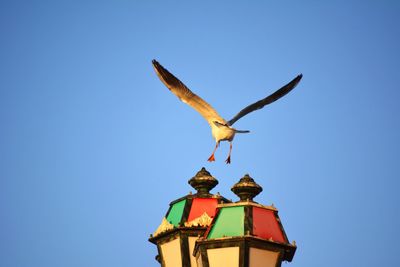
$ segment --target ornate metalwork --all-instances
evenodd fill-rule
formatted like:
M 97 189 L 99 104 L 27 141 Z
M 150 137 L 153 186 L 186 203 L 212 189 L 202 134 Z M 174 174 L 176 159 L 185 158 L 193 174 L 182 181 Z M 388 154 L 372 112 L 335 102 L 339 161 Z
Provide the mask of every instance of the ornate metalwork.
M 201 216 L 189 222 L 186 222 L 185 225 L 187 227 L 206 227 L 210 225 L 212 221 L 212 219 L 205 211 Z
M 154 238 L 155 237 L 160 234 L 167 231 L 174 229 L 174 225 L 168 222 L 168 220 L 164 217 L 161 224 L 159 226 L 153 234 Z

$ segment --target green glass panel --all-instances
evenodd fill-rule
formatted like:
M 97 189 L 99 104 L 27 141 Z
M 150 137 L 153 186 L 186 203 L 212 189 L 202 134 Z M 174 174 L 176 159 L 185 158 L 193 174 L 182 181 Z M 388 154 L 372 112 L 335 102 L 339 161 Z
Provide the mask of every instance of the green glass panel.
M 168 222 L 169 222 L 175 226 L 178 226 L 181 220 L 182 216 L 186 201 L 186 199 L 185 199 L 173 204 L 173 205 L 167 217 Z
M 240 236 L 244 235 L 244 207 L 243 206 L 239 207 L 226 207 L 221 209 L 219 213 L 218 217 L 207 238 L 208 239 L 225 237 L 226 236 Z

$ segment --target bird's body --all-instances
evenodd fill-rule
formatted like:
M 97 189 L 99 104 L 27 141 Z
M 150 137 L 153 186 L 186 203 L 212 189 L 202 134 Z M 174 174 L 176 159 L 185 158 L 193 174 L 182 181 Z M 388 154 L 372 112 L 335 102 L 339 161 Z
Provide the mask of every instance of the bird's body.
M 211 129 L 213 138 L 217 141 L 215 142 L 222 141 L 232 141 L 235 135 L 235 129 L 227 125 L 218 125 L 218 126 L 214 123 L 215 124 L 211 124 Z
M 216 145 L 212 154 L 207 161 L 214 161 L 215 159 L 214 154 L 219 145 L 220 141 L 226 141 L 230 142 L 230 149 L 226 163 L 231 163 L 230 159 L 232 147 L 232 141 L 234 138 L 236 133 L 248 133 L 249 131 L 236 130 L 235 128 L 231 127 L 237 120 L 251 112 L 261 108 L 277 100 L 292 90 L 302 78 L 301 74 L 299 75 L 289 83 L 267 97 L 248 106 L 242 110 L 234 117 L 231 120 L 227 121 L 220 116 L 214 108 L 201 98 L 195 94 L 188 88 L 177 78 L 169 72 L 154 59 L 152 62 L 156 72 L 161 81 L 165 84 L 170 91 L 174 94 L 183 102 L 187 104 L 196 110 L 204 117 L 211 127 L 212 135 L 216 142 Z

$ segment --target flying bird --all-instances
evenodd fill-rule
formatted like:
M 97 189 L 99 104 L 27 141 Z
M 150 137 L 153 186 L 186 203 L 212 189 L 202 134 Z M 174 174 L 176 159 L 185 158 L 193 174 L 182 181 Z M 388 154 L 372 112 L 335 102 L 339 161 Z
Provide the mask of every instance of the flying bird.
M 215 147 L 211 155 L 207 160 L 211 162 L 216 160 L 214 155 L 221 141 L 228 141 L 230 144 L 230 148 L 226 163 L 231 164 L 232 141 L 236 133 L 250 133 L 246 130 L 237 130 L 231 126 L 238 120 L 249 113 L 262 108 L 266 105 L 273 103 L 291 91 L 298 84 L 302 77 L 302 73 L 287 84 L 275 92 L 268 96 L 244 108 L 230 120 L 228 121 L 221 117 L 213 107 L 200 97 L 194 93 L 177 78 L 154 59 L 152 63 L 157 74 L 160 79 L 172 93 L 176 95 L 180 100 L 193 108 L 203 116 L 209 124 L 212 131 L 212 135 L 216 142 Z

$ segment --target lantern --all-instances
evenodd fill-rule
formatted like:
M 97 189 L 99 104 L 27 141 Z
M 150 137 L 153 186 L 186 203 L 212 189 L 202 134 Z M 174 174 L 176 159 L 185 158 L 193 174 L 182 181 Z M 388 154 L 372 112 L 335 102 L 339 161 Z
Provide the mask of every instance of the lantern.
M 235 267 L 276 267 L 281 266 L 282 261 L 291 261 L 294 255 L 296 248 L 295 243 L 290 244 L 288 240 L 278 215 L 278 210 L 273 206 L 267 206 L 259 204 L 253 201 L 253 198 L 263 190 L 249 175 L 245 175 L 240 181 L 233 186 L 231 190 L 241 199 L 235 203 L 222 203 L 218 205 L 216 215 L 202 238 L 199 238 L 196 242 L 194 253 L 198 267 L 220 267 L 224 266 Z
M 194 194 L 189 194 L 170 203 L 170 207 L 160 226 L 151 236 L 149 241 L 157 245 L 158 253 L 156 258 L 163 267 L 196 267 L 196 261 L 193 252 L 196 240 L 203 235 L 210 224 L 216 212 L 217 204 L 230 202 L 218 194 L 210 194 L 210 190 L 216 186 L 219 182 L 203 167 L 195 176 L 187 182 L 198 191 Z

